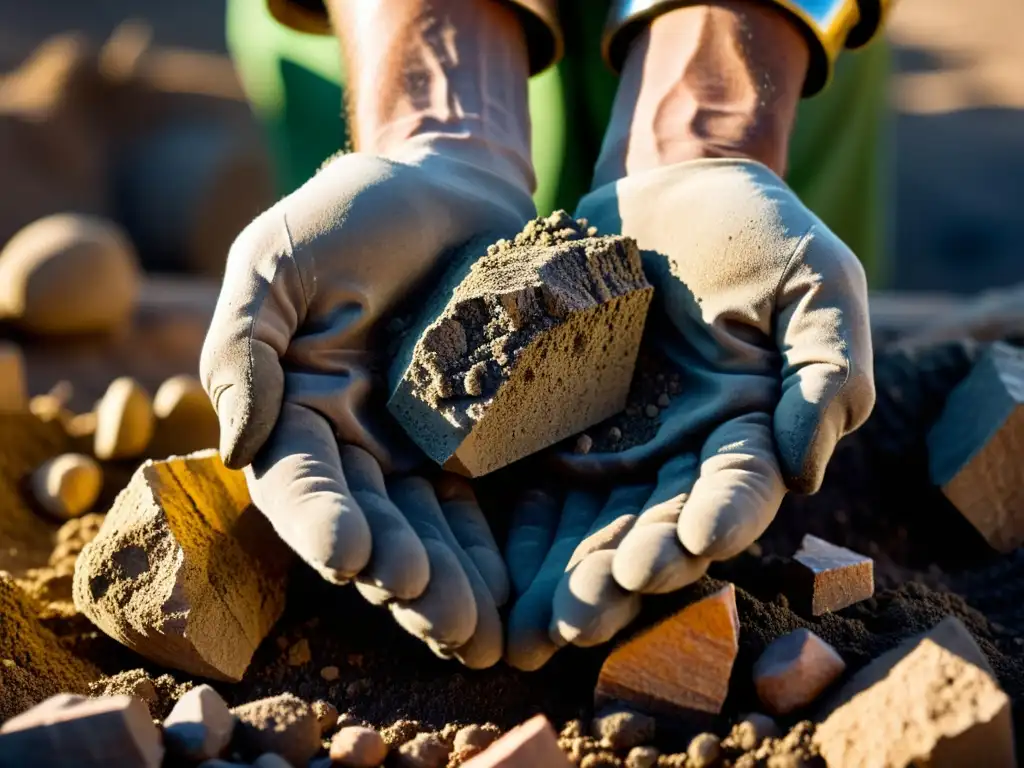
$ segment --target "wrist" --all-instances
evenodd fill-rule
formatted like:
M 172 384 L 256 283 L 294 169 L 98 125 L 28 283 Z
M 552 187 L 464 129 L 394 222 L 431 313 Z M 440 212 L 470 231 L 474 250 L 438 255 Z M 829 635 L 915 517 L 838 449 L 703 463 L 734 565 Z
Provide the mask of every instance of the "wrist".
M 610 123 L 595 171 L 594 187 L 652 168 L 700 158 L 732 157 L 758 160 L 780 175 L 784 175 L 788 145 L 809 61 L 809 48 L 799 29 L 775 7 L 745 0 L 726 0 L 680 8 L 658 16 L 634 42 L 626 57 Z
M 525 34 L 516 13 L 506 5 L 488 0 L 388 0 L 381 2 L 331 0 L 332 17 L 343 41 L 349 75 L 348 111 L 356 150 L 396 158 L 428 149 L 458 157 L 461 161 L 481 164 L 532 191 L 536 184 L 530 158 L 530 132 L 527 93 L 529 59 Z

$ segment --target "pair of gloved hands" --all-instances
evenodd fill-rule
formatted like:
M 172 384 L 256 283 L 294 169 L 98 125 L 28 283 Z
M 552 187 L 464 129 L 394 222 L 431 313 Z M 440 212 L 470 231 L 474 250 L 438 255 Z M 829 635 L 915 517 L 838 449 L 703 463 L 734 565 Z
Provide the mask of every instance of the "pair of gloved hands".
M 468 482 L 446 474 L 435 484 L 413 473 L 377 402 L 390 316 L 403 301 L 416 297 L 452 252 L 467 242 L 489 242 L 516 234 L 536 213 L 529 192 L 452 150 L 439 150 L 423 138 L 388 158 L 356 153 L 336 158 L 308 183 L 259 217 L 241 234 L 229 254 L 225 282 L 202 357 L 202 378 L 221 421 L 221 452 L 229 466 L 245 467 L 254 501 L 293 550 L 331 582 L 352 582 L 369 601 L 387 605 L 399 623 L 441 655 L 455 657 L 474 669 L 491 666 L 503 656 L 522 670 L 539 668 L 562 644 L 592 645 L 609 640 L 637 614 L 642 594 L 672 592 L 699 578 L 712 560 L 732 557 L 753 542 L 772 520 L 787 490 L 816 491 L 837 441 L 866 420 L 874 401 L 864 273 L 853 254 L 763 164 L 738 160 L 695 160 L 621 179 L 587 194 L 575 212 L 604 234 L 622 233 L 638 241 L 655 294 L 644 342 L 676 368 L 681 386 L 652 440 L 619 453 L 553 454 L 550 463 L 571 490 L 561 499 L 541 489 L 526 491 L 513 516 L 503 557 Z M 586 490 L 597 476 L 620 482 L 608 495 Z M 514 592 L 506 639 L 498 611 Z

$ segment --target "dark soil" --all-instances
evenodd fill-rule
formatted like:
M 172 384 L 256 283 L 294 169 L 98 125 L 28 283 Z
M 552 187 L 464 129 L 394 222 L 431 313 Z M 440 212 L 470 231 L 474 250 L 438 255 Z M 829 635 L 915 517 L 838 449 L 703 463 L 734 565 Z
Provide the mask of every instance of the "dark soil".
M 741 626 L 740 652 L 733 672 L 729 699 L 714 729 L 724 737 L 733 722 L 759 706 L 751 683 L 751 666 L 769 641 L 797 627 L 808 627 L 833 644 L 853 671 L 910 636 L 928 629 L 946 615 L 956 615 L 976 638 L 1013 702 L 1016 727 L 1024 723 L 1024 552 L 995 554 L 928 481 L 924 437 L 950 388 L 966 374 L 978 350 L 968 346 L 951 345 L 922 352 L 890 348 L 876 355 L 879 404 L 869 424 L 843 442 L 831 464 L 823 489 L 812 497 L 789 496 L 778 517 L 758 544 L 733 561 L 714 565 L 709 576 L 684 592 L 648 600 L 637 628 L 715 588 L 721 578 L 735 582 Z M 366 605 L 352 589 L 332 587 L 309 570 L 297 567 L 291 584 L 288 607 L 275 632 L 261 646 L 243 683 L 215 686 L 232 705 L 288 691 L 308 700 L 325 699 L 355 718 L 382 727 L 401 719 L 419 721 L 424 730 L 439 730 L 451 723 L 494 723 L 506 729 L 542 711 L 559 727 L 578 718 L 590 721 L 592 688 L 607 648 L 563 650 L 539 673 L 519 673 L 502 664 L 483 672 L 469 672 L 454 662 L 439 660 L 392 622 L 387 612 Z M 807 532 L 875 558 L 877 596 L 838 613 L 817 618 L 798 615 L 788 605 L 786 561 Z M 142 666 L 155 678 L 165 672 L 94 632 L 82 618 L 53 619 L 52 628 L 109 675 Z M 664 751 L 684 751 L 685 740 L 662 728 L 655 744 Z M 327 682 L 319 673 L 324 666 L 338 667 L 338 678 Z M 809 713 L 803 712 L 780 724 L 789 728 Z M 293 652 L 293 644 L 307 640 L 310 660 L 302 647 Z M 169 671 L 179 683 L 186 676 Z

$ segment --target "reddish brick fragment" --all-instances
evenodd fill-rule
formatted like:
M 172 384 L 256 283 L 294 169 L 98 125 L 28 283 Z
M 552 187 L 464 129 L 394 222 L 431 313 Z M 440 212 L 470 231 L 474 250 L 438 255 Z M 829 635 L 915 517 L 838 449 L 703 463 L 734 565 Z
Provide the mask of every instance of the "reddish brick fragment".
M 796 563 L 797 594 L 793 596 L 798 607 L 816 616 L 829 612 L 834 612 L 871 597 L 874 593 L 873 559 L 808 534 L 804 536 L 800 549 L 793 558 Z
M 555 732 L 547 718 L 542 715 L 537 715 L 505 734 L 484 751 L 463 764 L 463 768 L 571 768 L 571 764 L 558 745 Z
M 842 674 L 846 665 L 834 648 L 808 629 L 799 629 L 773 641 L 765 650 L 754 666 L 753 673 L 755 687 L 762 702 L 772 714 L 783 715 L 806 706 L 813 701 L 833 682 Z

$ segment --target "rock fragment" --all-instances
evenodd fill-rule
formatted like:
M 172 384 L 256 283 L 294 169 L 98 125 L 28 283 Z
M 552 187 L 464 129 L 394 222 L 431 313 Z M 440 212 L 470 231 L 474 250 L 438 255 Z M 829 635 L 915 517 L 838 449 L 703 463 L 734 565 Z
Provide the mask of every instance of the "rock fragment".
M 0 317 L 13 321 L 22 329 L 31 333 L 53 335 L 109 332 L 128 324 L 139 294 L 141 273 L 133 246 L 125 233 L 113 222 L 95 217 L 76 214 L 56 214 L 35 221 L 22 229 L 0 250 Z
M 721 755 L 721 741 L 717 735 L 705 732 L 697 735 L 690 742 L 687 748 L 687 756 L 689 763 L 695 768 L 708 768 L 718 763 Z
M 27 410 L 29 401 L 25 372 L 25 365 L 23 356 L 19 347 L 13 343 L 5 342 L 0 342 L 0 411 L 19 413 Z
M 120 377 L 111 383 L 96 409 L 96 424 L 93 453 L 100 460 L 114 460 L 136 458 L 144 453 L 152 437 L 154 426 L 154 419 L 152 403 L 146 390 L 136 381 L 129 377 Z
M 176 704 L 164 722 L 164 743 L 169 753 L 179 758 L 197 762 L 220 757 L 230 743 L 235 725 L 235 717 L 219 694 L 210 685 L 200 685 L 187 692 Z
M 649 746 L 638 746 L 630 750 L 625 759 L 625 768 L 655 768 L 661 753 L 656 748 Z
M 75 566 L 74 599 L 79 610 L 110 636 L 157 663 L 205 677 L 229 681 L 240 680 L 254 652 L 283 610 L 287 567 L 291 556 L 263 516 L 251 505 L 243 473 L 226 469 L 215 450 L 143 464 L 115 501 L 97 537 L 84 548 Z
M 1024 350 L 997 342 L 983 354 L 970 373 L 949 395 L 942 413 L 927 437 L 931 479 L 995 550 L 1006 553 L 1024 544 L 1024 463 L 1020 460 L 1024 450 Z
M 815 616 L 837 611 L 871 597 L 874 593 L 873 562 L 870 558 L 808 534 L 803 537 L 800 550 L 793 557 L 795 564 L 793 569 L 796 593 L 790 597 L 801 609 Z
M 487 748 L 500 736 L 500 731 L 493 725 L 485 727 L 473 724 L 460 728 L 456 733 L 453 740 L 453 753 L 463 762 Z
M 814 741 L 828 765 L 896 765 L 961 766 L 968 762 L 979 765 L 1016 766 L 1010 700 L 997 684 L 983 654 L 962 624 L 955 617 L 947 617 L 931 630 L 889 652 L 859 671 L 837 695 L 835 707 L 815 732 Z
M 594 718 L 591 725 L 591 733 L 594 738 L 601 740 L 603 744 L 614 750 L 626 750 L 653 740 L 656 726 L 654 718 L 644 714 L 624 709 L 620 709 L 602 714 Z
M 767 647 L 753 667 L 754 684 L 761 701 L 770 712 L 777 715 L 784 715 L 808 705 L 814 700 L 844 672 L 846 664 L 836 650 L 810 630 L 802 628 L 776 639 Z
M 25 766 L 68 765 L 73 764 L 78 768 L 105 768 L 116 765 L 120 768 L 160 768 L 164 753 L 159 731 L 154 724 L 146 707 L 140 700 L 127 696 L 115 696 L 90 699 L 72 694 L 59 694 L 5 723 L 0 729 L 0 768 L 21 768 Z
M 341 729 L 332 738 L 330 748 L 330 758 L 334 763 L 347 768 L 374 768 L 382 763 L 387 755 L 388 748 L 378 732 L 371 728 L 359 726 L 349 726 Z
M 772 718 L 759 713 L 750 713 L 732 727 L 728 736 L 722 742 L 722 747 L 739 749 L 744 752 L 753 751 L 767 739 L 776 738 L 781 735 L 778 725 Z
M 325 700 L 321 699 L 313 702 L 312 708 L 317 720 L 322 735 L 327 735 L 336 727 L 339 721 L 339 713 L 337 708 L 332 704 Z
M 501 241 L 470 267 L 463 263 L 442 282 L 397 355 L 391 371 L 392 393 L 387 407 L 415 442 L 444 469 L 472 477 L 483 475 L 586 429 L 621 410 L 625 405 L 640 339 L 653 292 L 643 273 L 636 243 L 625 237 L 595 237 L 562 211 L 530 223 L 512 242 Z
M 542 715 L 537 715 L 509 731 L 481 753 L 463 764 L 463 768 L 571 768 L 571 763 L 559 747 L 555 732 L 547 718 Z
M 255 756 L 270 752 L 279 754 L 295 766 L 304 766 L 320 748 L 320 728 L 315 714 L 308 704 L 292 694 L 285 693 L 280 695 L 248 703 L 235 708 L 233 712 L 238 720 L 237 737 L 244 752 Z
M 68 453 L 53 458 L 45 462 L 32 473 L 31 486 L 37 502 L 48 514 L 61 521 L 77 518 L 89 511 L 97 501 L 103 484 L 102 470 L 96 461 L 87 455 Z
M 733 584 L 728 584 L 722 589 L 689 605 L 673 615 L 627 640 L 612 651 L 603 664 L 595 691 L 595 703 L 618 699 L 649 713 L 684 716 L 699 713 L 718 714 L 726 697 L 733 664 L 738 651 L 739 625 Z

